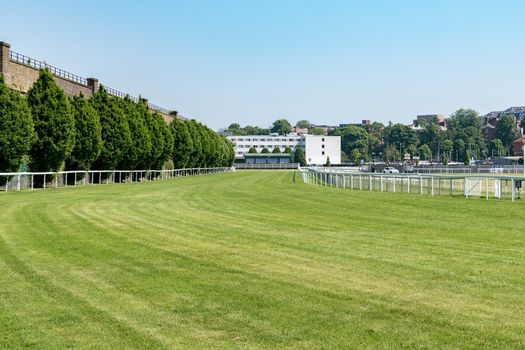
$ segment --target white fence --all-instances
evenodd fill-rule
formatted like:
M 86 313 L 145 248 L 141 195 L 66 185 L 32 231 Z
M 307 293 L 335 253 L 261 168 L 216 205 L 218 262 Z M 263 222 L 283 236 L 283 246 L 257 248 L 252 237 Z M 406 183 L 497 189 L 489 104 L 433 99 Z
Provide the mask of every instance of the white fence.
M 233 167 L 216 167 L 212 168 L 193 168 L 166 170 L 102 170 L 80 171 L 40 172 L 0 173 L 0 191 L 5 192 L 12 190 L 20 191 L 26 189 L 32 189 L 39 187 L 46 189 L 73 186 L 83 186 L 100 184 L 127 183 L 164 180 L 179 177 L 231 172 L 235 170 Z
M 459 196 L 485 198 L 503 198 L 512 200 L 525 199 L 525 177 L 519 177 L 480 175 L 433 175 L 411 174 L 387 174 L 359 173 L 331 168 L 301 168 L 302 181 L 313 186 L 326 186 L 338 188 L 365 191 L 395 192 L 412 193 L 417 194 Z

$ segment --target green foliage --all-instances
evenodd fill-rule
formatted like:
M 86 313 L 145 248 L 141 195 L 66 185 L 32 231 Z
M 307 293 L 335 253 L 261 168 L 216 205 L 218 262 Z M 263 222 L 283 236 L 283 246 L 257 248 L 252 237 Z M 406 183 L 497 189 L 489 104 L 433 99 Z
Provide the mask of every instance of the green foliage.
M 292 149 L 288 146 L 287 146 L 282 153 L 287 154 L 291 154 L 293 153 Z
M 152 136 L 148 127 L 147 122 L 148 120 L 145 114 L 149 113 L 142 99 L 139 97 L 139 103 L 134 103 L 127 95 L 125 98 L 119 100 L 119 105 L 123 113 L 128 125 L 130 133 L 130 140 L 128 151 L 124 154 L 117 167 L 124 170 L 133 169 L 149 169 L 150 160 L 152 149 Z
M 269 148 L 264 147 L 261 152 L 261 154 L 269 154 L 270 153 L 268 149 Z
M 419 151 L 420 157 L 422 160 L 426 160 L 430 158 L 432 154 L 430 147 L 426 144 L 424 144 L 419 147 Z
M 326 134 L 324 129 L 319 127 L 313 127 L 309 129 L 308 133 L 312 135 L 324 135 Z
M 157 112 L 151 113 L 153 120 L 156 124 L 155 133 L 159 139 L 157 143 L 159 151 L 154 153 L 156 157 L 152 159 L 151 169 L 161 169 L 164 163 L 169 160 L 173 153 L 174 145 L 174 140 L 173 136 L 169 127 L 165 122 L 162 116 Z
M 410 145 L 406 148 L 406 152 L 410 155 L 410 159 L 413 160 L 415 154 L 416 156 L 417 152 L 417 147 L 414 145 Z
M 232 123 L 229 127 L 225 129 L 225 131 L 230 132 L 234 135 L 238 136 L 247 135 L 267 135 L 270 133 L 270 129 L 261 128 L 256 126 L 252 126 L 248 125 L 243 128 L 237 123 Z
M 272 151 L 273 154 L 281 154 L 281 151 L 279 147 L 275 147 Z
M 430 147 L 432 154 L 437 154 L 440 144 L 443 140 L 444 134 L 439 125 L 437 118 L 435 118 L 429 122 L 424 124 L 423 129 L 420 135 L 420 139 L 419 140 L 421 144 L 426 144 Z
M 30 167 L 32 171 L 58 171 L 72 151 L 75 140 L 75 120 L 71 110 L 69 101 L 63 90 L 59 88 L 49 70 L 40 70 L 39 78 L 28 92 L 27 99 L 32 115 L 37 138 L 30 151 Z
M 335 136 L 341 136 L 341 147 L 342 151 L 351 156 L 352 150 L 357 149 L 363 156 L 368 154 L 368 134 L 365 129 L 357 126 L 350 125 L 343 128 L 339 128 L 331 131 L 328 135 Z
M 470 163 L 471 156 L 469 150 L 466 150 L 465 152 L 464 163 L 465 165 L 469 165 Z
M 454 142 L 456 151 L 456 146 L 463 148 L 459 153 L 459 158 L 465 155 L 465 149 L 471 149 L 474 157 L 480 157 L 485 149 L 485 145 L 481 130 L 481 121 L 477 112 L 471 109 L 460 109 L 454 113 L 448 121 L 447 132 L 447 138 L 452 140 Z M 460 139 L 463 143 L 458 143 Z
M 501 141 L 507 154 L 513 154 L 513 142 L 516 137 L 516 126 L 514 117 L 510 115 L 502 115 L 499 119 L 496 125 L 495 130 L 495 137 Z
M 2 76 L 0 74 L 0 172 L 17 172 L 25 157 L 31 148 L 31 146 L 35 139 L 34 126 L 32 116 L 25 99 L 19 94 L 9 90 L 4 83 Z M 4 176 L 0 180 L 0 185 L 4 184 L 6 180 Z
M 101 126 L 102 147 L 100 155 L 93 164 L 92 169 L 101 170 L 114 170 L 121 161 L 128 150 L 131 140 L 131 135 L 128 123 L 117 98 L 109 96 L 103 86 L 100 86 L 99 91 L 94 94 L 91 100 L 93 106 L 99 115 Z M 101 177 L 109 177 L 109 173 Z
M 353 149 L 350 155 L 350 159 L 352 163 L 356 164 L 356 165 L 360 163 L 361 155 L 358 149 Z
M 395 147 L 398 153 L 401 145 L 401 153 L 404 153 L 404 150 L 411 145 L 418 146 L 418 140 L 416 134 L 413 129 L 409 126 L 401 124 L 394 124 L 386 127 L 384 131 L 384 139 L 386 144 L 390 145 Z M 397 160 L 401 157 L 396 157 Z
M 299 128 L 305 128 L 307 129 L 311 127 L 311 123 L 307 120 L 300 120 L 296 123 L 296 127 Z
M 248 152 L 250 154 L 256 154 L 257 152 L 256 148 L 252 147 L 251 147 Z
M 177 118 L 175 118 L 170 124 L 174 142 L 173 153 L 173 157 L 174 165 L 176 169 L 186 168 L 190 164 L 190 160 L 191 154 L 193 150 L 193 142 L 186 123 Z
M 325 161 L 325 166 L 331 166 L 331 164 L 329 156 L 328 155 L 326 162 Z
M 271 131 L 273 133 L 277 133 L 281 135 L 285 135 L 291 133 L 292 129 L 292 128 L 289 122 L 285 119 L 277 119 L 273 124 Z
M 491 158 L 492 157 L 500 157 L 505 155 L 505 148 L 501 140 L 497 139 L 492 139 L 489 145 L 489 150 Z
M 307 164 L 305 154 L 302 148 L 298 146 L 299 147 L 296 147 L 294 154 L 294 161 L 295 163 L 299 163 L 301 166 L 305 166 Z
M 75 121 L 75 143 L 72 151 L 65 163 L 65 170 L 90 170 L 93 163 L 99 156 L 102 148 L 101 127 L 100 119 L 98 114 L 89 101 L 84 98 L 81 93 L 80 96 L 76 96 L 71 99 L 71 106 Z
M 197 122 L 194 120 L 186 120 L 187 126 L 188 126 L 188 130 L 193 142 L 193 147 L 192 152 L 190 155 L 189 163 L 187 166 L 191 168 L 200 166 L 203 155 L 202 150 L 202 145 L 201 136 L 196 126 Z

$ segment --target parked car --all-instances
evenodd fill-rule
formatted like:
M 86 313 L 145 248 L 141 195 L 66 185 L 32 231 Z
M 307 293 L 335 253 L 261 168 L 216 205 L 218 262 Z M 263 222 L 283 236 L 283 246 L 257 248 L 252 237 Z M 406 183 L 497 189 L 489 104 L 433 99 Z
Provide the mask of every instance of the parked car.
M 383 169 L 383 173 L 395 174 L 399 174 L 399 170 L 393 167 L 386 167 Z

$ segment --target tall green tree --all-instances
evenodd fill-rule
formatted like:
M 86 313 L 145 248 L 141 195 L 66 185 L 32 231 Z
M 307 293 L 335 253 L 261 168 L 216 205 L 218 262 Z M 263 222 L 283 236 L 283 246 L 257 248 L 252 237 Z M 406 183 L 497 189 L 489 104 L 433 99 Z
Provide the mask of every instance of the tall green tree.
M 101 125 L 99 115 L 88 100 L 81 94 L 71 99 L 72 110 L 75 120 L 75 143 L 72 151 L 65 163 L 65 170 L 90 170 L 93 163 L 99 156 L 102 148 Z M 81 174 L 79 179 L 83 177 Z
M 463 143 L 463 153 L 459 156 L 460 160 L 464 154 L 465 149 L 471 150 L 473 157 L 478 158 L 484 155 L 485 145 L 481 129 L 481 120 L 478 113 L 471 109 L 459 109 L 449 118 L 447 128 L 447 138 L 452 140 L 456 146 L 460 139 Z
M 124 99 L 120 99 L 119 103 L 128 125 L 130 133 L 130 141 L 127 153 L 125 153 L 117 166 L 121 169 L 128 170 L 133 170 L 146 169 L 148 162 L 149 164 L 152 145 L 151 136 L 147 124 L 147 120 L 144 113 L 149 113 L 145 104 L 142 99 L 139 98 L 139 103 L 134 103 L 127 95 Z
M 300 147 L 296 147 L 296 149 L 294 153 L 294 162 L 300 164 L 300 166 L 306 166 L 307 163 L 306 160 L 305 154 L 302 148 Z
M 422 160 L 426 160 L 430 158 L 432 154 L 430 147 L 426 144 L 424 144 L 419 147 L 419 151 L 420 157 Z
M 351 152 L 356 148 L 360 153 L 361 157 L 367 160 L 368 150 L 368 134 L 365 129 L 357 126 L 350 125 L 343 128 L 338 128 L 331 131 L 328 135 L 335 136 L 341 136 L 341 148 L 347 155 L 351 155 Z
M 411 145 L 418 146 L 418 140 L 415 132 L 411 127 L 403 124 L 394 124 L 386 127 L 384 131 L 384 135 L 385 143 L 389 145 L 394 146 L 398 152 L 401 151 L 401 154 L 404 154 L 407 147 Z
M 496 125 L 495 130 L 495 137 L 500 140 L 503 144 L 506 154 L 513 154 L 513 142 L 516 137 L 516 125 L 514 117 L 510 115 L 502 115 L 499 119 Z
M 285 135 L 291 133 L 292 129 L 292 128 L 289 122 L 285 119 L 277 119 L 273 124 L 271 131 L 273 133 L 277 133 L 281 135 Z
M 505 155 L 505 147 L 500 139 L 492 139 L 489 145 L 489 153 L 491 157 L 491 158 L 496 157 L 500 157 Z
M 200 133 L 197 129 L 195 120 L 187 120 L 185 121 L 187 124 L 189 133 L 192 139 L 193 147 L 190 157 L 188 165 L 189 168 L 199 167 L 203 156 L 202 149 L 202 145 Z
M 25 157 L 28 153 L 35 139 L 34 126 L 32 116 L 25 99 L 19 94 L 9 90 L 5 84 L 2 76 L 0 74 L 0 172 L 17 172 L 23 163 Z M 3 177 L 0 180 L 0 185 L 5 184 L 7 178 Z
M 101 170 L 114 170 L 121 161 L 128 150 L 131 140 L 131 135 L 128 123 L 117 98 L 109 95 L 102 85 L 100 86 L 99 91 L 94 94 L 91 100 L 92 105 L 98 113 L 100 119 L 101 127 L 102 148 L 99 156 L 93 164 L 92 169 Z M 102 179 L 109 177 L 110 173 L 106 173 L 101 176 Z
M 356 165 L 360 163 L 361 155 L 358 149 L 353 149 L 350 155 L 350 159 L 352 163 L 356 164 Z
M 42 69 L 38 79 L 28 92 L 27 99 L 33 118 L 37 138 L 30 151 L 30 166 L 32 171 L 59 171 L 65 161 L 70 154 L 73 148 L 75 140 L 75 122 L 68 98 L 64 92 L 56 83 L 52 75 L 48 70 Z
M 432 154 L 436 155 L 440 150 L 441 143 L 443 142 L 443 138 L 444 134 L 439 125 L 438 119 L 434 118 L 429 122 L 424 124 L 423 129 L 420 135 L 420 144 L 427 144 L 431 150 Z
M 193 151 L 193 142 L 186 123 L 176 117 L 170 124 L 173 137 L 173 153 L 172 157 L 174 162 L 174 167 L 177 169 L 185 168 L 188 166 L 192 151 Z
M 311 123 L 307 120 L 300 120 L 296 123 L 296 127 L 301 128 L 305 128 L 307 129 L 311 127 Z
M 154 116 L 159 126 L 161 136 L 163 141 L 162 144 L 162 152 L 160 152 L 158 157 L 153 164 L 152 168 L 156 170 L 160 170 L 164 168 L 165 163 L 170 159 L 173 153 L 174 145 L 174 138 L 170 128 L 168 124 L 164 120 L 162 116 L 158 112 L 154 112 Z

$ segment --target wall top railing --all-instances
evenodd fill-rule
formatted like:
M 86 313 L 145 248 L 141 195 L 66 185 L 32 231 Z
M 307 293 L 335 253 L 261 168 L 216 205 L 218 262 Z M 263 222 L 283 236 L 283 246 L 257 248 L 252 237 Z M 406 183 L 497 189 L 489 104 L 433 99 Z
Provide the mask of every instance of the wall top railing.
M 32 58 L 16 52 L 10 50 L 10 58 L 12 61 L 26 65 L 36 69 L 40 69 L 45 68 L 49 70 L 52 74 L 61 78 L 86 86 L 88 86 L 87 79 L 63 70 L 48 64 L 44 61 L 39 61 Z
M 48 64 L 47 62 L 37 60 L 25 55 L 10 50 L 9 56 L 11 61 L 37 69 L 48 69 L 53 75 L 66 80 L 88 87 L 88 79 L 63 70 Z M 138 103 L 139 99 L 123 92 L 104 86 L 109 95 L 121 98 L 127 97 L 128 95 L 133 102 Z M 170 115 L 171 111 L 148 102 L 147 105 L 149 109 L 153 110 L 166 115 Z M 185 118 L 179 117 L 183 120 Z

